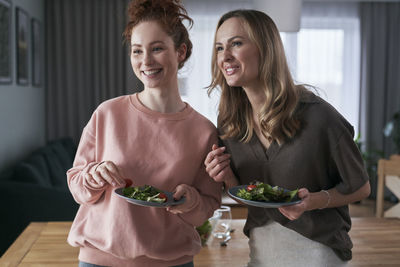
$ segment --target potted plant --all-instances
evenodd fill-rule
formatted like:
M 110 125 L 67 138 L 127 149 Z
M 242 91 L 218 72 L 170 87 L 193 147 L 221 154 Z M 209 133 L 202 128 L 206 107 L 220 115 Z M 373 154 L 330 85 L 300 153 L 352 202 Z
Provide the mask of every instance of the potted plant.
M 360 151 L 364 162 L 364 165 L 370 178 L 371 190 L 370 198 L 375 199 L 376 199 L 377 177 L 377 170 L 378 160 L 384 157 L 384 155 L 383 151 L 375 149 L 363 150 L 362 148 L 363 144 L 361 141 L 361 137 L 360 132 L 355 139 L 356 140 L 354 140 Z
M 387 137 L 391 137 L 394 143 L 397 155 L 398 154 L 400 154 L 400 111 L 399 111 L 395 113 L 392 118 L 386 125 L 384 129 L 384 135 Z

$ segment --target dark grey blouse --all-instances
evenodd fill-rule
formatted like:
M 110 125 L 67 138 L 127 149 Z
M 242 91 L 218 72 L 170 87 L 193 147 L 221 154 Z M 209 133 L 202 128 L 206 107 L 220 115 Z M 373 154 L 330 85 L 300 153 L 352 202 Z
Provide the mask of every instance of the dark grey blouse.
M 354 134 L 353 128 L 332 106 L 314 94 L 310 94 L 302 97 L 297 112 L 302 124 L 301 129 L 293 139 L 286 141 L 281 147 L 274 141 L 266 151 L 256 135 L 254 134 L 250 142 L 245 144 L 235 139 L 227 139 L 222 141 L 231 155 L 231 166 L 241 185 L 256 180 L 283 187 L 291 190 L 304 187 L 311 192 L 317 192 L 323 189 L 327 190 L 334 187 L 342 194 L 349 194 L 356 191 L 366 183 L 369 179 L 363 164 L 363 160 L 357 147 L 353 140 Z M 249 237 L 249 232 L 252 228 L 262 226 L 269 220 L 273 220 L 301 234 L 306 237 L 331 247 L 342 260 L 350 260 L 352 256 L 352 243 L 348 233 L 351 226 L 351 221 L 347 204 L 341 207 L 309 211 L 305 212 L 299 219 L 291 221 L 282 215 L 278 209 L 267 209 L 248 206 L 248 216 L 243 232 Z

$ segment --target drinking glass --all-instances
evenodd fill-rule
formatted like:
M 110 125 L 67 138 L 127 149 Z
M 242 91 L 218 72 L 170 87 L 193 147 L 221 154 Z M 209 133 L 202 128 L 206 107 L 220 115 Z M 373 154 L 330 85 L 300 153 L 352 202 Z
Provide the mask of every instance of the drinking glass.
M 214 212 L 214 215 L 218 215 L 217 219 L 213 228 L 213 235 L 214 237 L 219 239 L 223 239 L 227 238 L 230 234 L 230 229 L 232 217 L 231 214 L 231 210 L 229 206 L 222 206 Z

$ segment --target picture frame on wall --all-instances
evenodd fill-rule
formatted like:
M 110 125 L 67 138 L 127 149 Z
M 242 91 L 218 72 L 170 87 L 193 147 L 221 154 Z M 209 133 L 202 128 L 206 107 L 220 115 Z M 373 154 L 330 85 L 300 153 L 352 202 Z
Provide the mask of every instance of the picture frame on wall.
M 12 61 L 11 50 L 12 52 L 11 45 L 11 16 L 12 14 L 11 3 L 5 0 L 0 0 L 0 84 L 7 84 L 12 82 Z
M 32 39 L 31 44 L 32 42 L 32 85 L 38 87 L 42 85 L 42 55 L 41 50 L 42 44 L 41 46 L 42 38 L 42 28 L 40 22 L 36 19 L 33 18 L 31 21 L 31 26 L 32 30 L 31 31 Z
M 16 64 L 17 80 L 18 84 L 23 85 L 27 85 L 29 82 L 29 47 L 29 29 L 30 31 L 29 22 L 29 17 L 27 13 L 23 10 L 21 8 L 17 8 L 16 11 Z

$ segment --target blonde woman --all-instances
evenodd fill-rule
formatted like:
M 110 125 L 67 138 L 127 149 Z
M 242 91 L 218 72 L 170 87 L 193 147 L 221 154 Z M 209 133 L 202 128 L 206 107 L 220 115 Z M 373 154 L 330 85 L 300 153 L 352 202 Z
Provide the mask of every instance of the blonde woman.
M 226 13 L 219 20 L 215 37 L 215 48 L 212 60 L 212 80 L 210 91 L 218 88 L 222 91 L 219 107 L 218 128 L 223 146 L 218 148 L 215 144 L 205 160 L 206 170 L 217 182 L 224 182 L 226 187 L 249 183 L 255 180 L 293 190 L 299 188 L 301 203 L 277 209 L 267 209 L 249 206 L 244 232 L 250 239 L 250 261 L 248 266 L 344 266 L 352 257 L 352 243 L 348 233 L 351 226 L 348 204 L 363 199 L 369 195 L 370 187 L 361 156 L 353 140 L 354 129 L 333 107 L 301 85 L 295 85 L 288 68 L 283 46 L 276 26 L 269 16 L 261 12 L 253 10 L 237 10 Z

